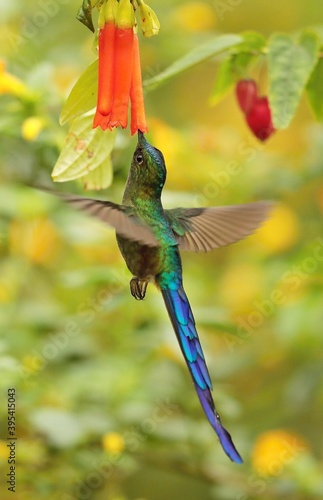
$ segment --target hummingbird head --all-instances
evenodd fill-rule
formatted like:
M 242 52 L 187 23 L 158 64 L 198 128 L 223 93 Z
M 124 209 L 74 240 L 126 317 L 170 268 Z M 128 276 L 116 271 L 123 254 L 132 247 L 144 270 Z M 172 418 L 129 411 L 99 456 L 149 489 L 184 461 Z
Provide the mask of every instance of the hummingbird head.
M 138 141 L 136 149 L 133 156 L 131 168 L 137 187 L 147 193 L 153 192 L 155 194 L 160 195 L 166 179 L 166 167 L 163 155 L 161 151 L 149 144 L 142 132 L 138 131 Z

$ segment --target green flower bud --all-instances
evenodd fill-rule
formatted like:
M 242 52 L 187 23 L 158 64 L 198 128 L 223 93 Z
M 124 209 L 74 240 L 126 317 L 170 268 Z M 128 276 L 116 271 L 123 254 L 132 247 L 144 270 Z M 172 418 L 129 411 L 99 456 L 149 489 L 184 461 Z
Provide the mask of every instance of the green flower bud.
M 160 25 L 159 21 L 155 13 L 149 6 L 145 4 L 143 0 L 137 0 L 140 16 L 140 23 L 142 31 L 144 36 L 149 37 L 159 34 Z

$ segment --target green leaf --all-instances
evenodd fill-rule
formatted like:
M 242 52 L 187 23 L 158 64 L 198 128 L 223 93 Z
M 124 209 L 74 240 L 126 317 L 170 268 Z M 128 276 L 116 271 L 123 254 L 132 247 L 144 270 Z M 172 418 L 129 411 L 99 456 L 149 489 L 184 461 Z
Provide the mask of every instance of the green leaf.
M 259 57 L 259 55 L 249 51 L 250 52 L 244 51 L 238 52 L 240 53 L 232 55 L 232 71 L 235 76 L 235 79 L 238 80 L 242 78 L 249 78 L 252 71 L 250 67 L 252 62 Z
M 218 69 L 216 81 L 211 95 L 209 100 L 211 105 L 216 105 L 228 92 L 231 88 L 234 82 L 232 63 L 232 58 L 230 57 L 221 62 Z
M 240 34 L 243 38 L 243 42 L 236 47 L 234 51 L 236 53 L 242 52 L 261 51 L 265 48 L 266 44 L 266 38 L 261 34 L 257 32 L 251 31 L 246 31 Z
M 82 181 L 86 190 L 97 190 L 104 189 L 110 186 L 112 182 L 113 176 L 113 168 L 111 159 L 111 155 L 105 159 L 105 161 L 94 170 L 90 172 L 86 175 L 82 177 Z
M 229 92 L 234 82 L 240 78 L 244 78 L 247 66 L 251 63 L 251 61 L 259 56 L 266 45 L 266 40 L 264 36 L 256 32 L 248 31 L 241 34 L 243 41 L 232 49 L 232 53 L 220 63 L 214 88 L 210 97 L 210 104 L 215 105 Z
M 323 81 L 323 59 L 320 58 L 311 76 L 307 86 L 307 96 L 310 104 L 315 116 L 319 121 L 323 121 L 323 101 L 322 97 Z
M 157 75 L 145 81 L 143 86 L 148 90 L 152 90 L 164 83 L 173 77 L 194 66 L 222 52 L 239 44 L 243 40 L 241 36 L 228 34 L 216 37 L 204 44 L 196 47 L 191 51 L 176 61 L 163 71 Z
M 85 71 L 76 82 L 62 110 L 60 118 L 60 124 L 62 125 L 68 121 L 77 117 L 87 112 L 95 107 L 97 102 L 98 68 L 98 60 L 95 60 Z
M 92 19 L 92 9 L 91 0 L 83 0 L 82 5 L 77 14 L 76 18 L 94 33 L 95 31 Z
M 92 129 L 93 117 L 92 113 L 77 118 L 74 120 L 67 136 L 65 144 L 52 173 L 52 177 L 55 182 L 63 182 L 72 180 L 87 176 L 90 172 L 94 172 L 97 168 L 101 168 L 101 172 L 96 175 L 90 176 L 86 183 L 93 185 L 95 183 L 98 188 L 107 187 L 108 182 L 112 180 L 112 168 L 110 158 L 116 136 L 115 131 L 103 131 L 99 128 Z M 107 171 L 103 173 L 103 167 Z M 104 186 L 100 184 L 102 182 Z
M 271 37 L 269 44 L 269 99 L 275 128 L 280 129 L 287 128 L 291 121 L 295 113 L 303 91 L 305 87 L 318 58 L 319 48 L 319 39 L 315 33 L 308 31 L 304 31 L 300 36 L 298 42 L 294 41 L 291 36 L 283 34 L 276 34 Z
M 249 31 L 242 33 L 243 39 L 243 43 L 234 48 L 232 58 L 232 70 L 236 77 L 236 79 L 244 78 L 248 78 L 251 71 L 249 67 L 252 62 L 260 57 L 264 51 L 266 44 L 266 40 L 264 36 L 256 32 Z M 247 67 L 249 71 L 246 71 Z

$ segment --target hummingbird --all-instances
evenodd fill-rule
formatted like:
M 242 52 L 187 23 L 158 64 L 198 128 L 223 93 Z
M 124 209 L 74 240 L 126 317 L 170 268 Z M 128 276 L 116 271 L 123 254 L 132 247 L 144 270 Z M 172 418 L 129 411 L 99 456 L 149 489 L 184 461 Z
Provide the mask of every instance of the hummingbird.
M 236 242 L 256 230 L 262 222 L 266 219 L 271 206 L 270 202 L 260 202 L 231 206 L 196 208 L 177 208 L 165 210 L 162 204 L 161 197 L 166 178 L 166 166 L 162 152 L 149 143 L 142 132 L 138 131 L 138 142 L 133 156 L 123 197 L 122 204 L 73 195 L 61 195 L 73 207 L 98 218 L 115 229 L 118 246 L 129 270 L 133 276 L 130 282 L 130 291 L 135 299 L 140 300 L 145 298 L 147 287 L 150 282 L 154 283 L 161 292 L 174 330 L 202 407 L 225 452 L 233 462 L 242 463 L 242 459 L 235 446 L 229 433 L 223 426 L 212 397 L 212 384 L 202 348 L 200 343 L 192 310 L 183 286 L 182 267 L 180 251 L 209 251 Z

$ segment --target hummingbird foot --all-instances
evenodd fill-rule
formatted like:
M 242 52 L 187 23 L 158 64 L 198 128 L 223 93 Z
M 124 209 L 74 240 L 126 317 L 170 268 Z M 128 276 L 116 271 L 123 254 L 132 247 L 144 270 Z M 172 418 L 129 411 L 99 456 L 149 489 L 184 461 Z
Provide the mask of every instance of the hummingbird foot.
M 149 282 L 150 281 L 141 279 L 135 277 L 131 279 L 130 284 L 130 290 L 133 297 L 137 300 L 143 300 L 146 294 L 146 290 Z

